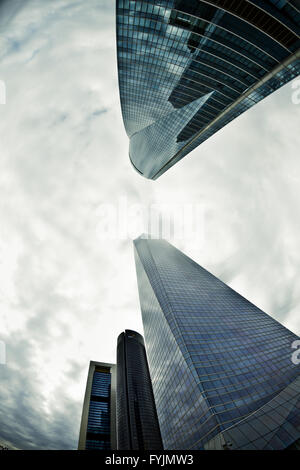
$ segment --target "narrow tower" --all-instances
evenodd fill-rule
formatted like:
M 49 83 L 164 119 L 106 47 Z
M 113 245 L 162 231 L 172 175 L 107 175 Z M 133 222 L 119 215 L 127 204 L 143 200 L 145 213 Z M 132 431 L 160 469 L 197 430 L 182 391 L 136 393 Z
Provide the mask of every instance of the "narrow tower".
M 126 330 L 118 336 L 117 353 L 117 446 L 118 450 L 150 450 L 163 449 L 150 377 L 148 367 L 143 337 L 139 333 L 130 330 Z

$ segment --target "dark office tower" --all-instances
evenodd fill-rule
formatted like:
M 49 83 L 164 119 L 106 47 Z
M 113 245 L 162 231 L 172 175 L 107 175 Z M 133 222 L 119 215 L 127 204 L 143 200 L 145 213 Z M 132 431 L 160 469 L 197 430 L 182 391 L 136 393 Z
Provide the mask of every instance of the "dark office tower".
M 300 438 L 300 367 L 292 362 L 292 344 L 298 337 L 164 240 L 149 240 L 140 238 L 134 241 L 138 283 L 147 355 L 164 449 L 280 449 L 287 448 Z
M 143 337 L 134 331 L 126 330 L 118 336 L 117 355 L 117 450 L 158 450 L 163 448 L 159 427 L 147 361 Z
M 116 450 L 116 365 L 91 361 L 89 369 L 81 422 L 78 449 L 83 450 L 87 449 L 112 450 Z
M 130 139 L 129 155 L 133 165 L 139 173 L 150 179 L 156 179 L 192 150 L 236 117 L 298 75 L 300 70 L 299 32 L 300 18 L 300 1 L 267 0 L 117 0 L 117 44 L 120 98 L 125 129 Z

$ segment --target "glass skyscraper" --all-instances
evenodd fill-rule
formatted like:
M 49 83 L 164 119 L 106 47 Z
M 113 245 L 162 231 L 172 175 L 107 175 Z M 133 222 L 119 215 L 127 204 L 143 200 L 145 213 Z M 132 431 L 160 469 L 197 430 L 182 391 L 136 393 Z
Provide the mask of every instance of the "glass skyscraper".
M 116 365 L 92 361 L 91 360 L 89 369 L 81 422 L 78 449 L 81 450 L 95 449 L 100 450 L 116 450 Z
M 126 330 L 118 336 L 117 357 L 117 450 L 156 450 L 163 449 L 162 444 L 154 398 L 147 360 L 143 337 L 137 332 L 130 330 Z
M 183 157 L 239 115 L 298 75 L 300 70 L 300 3 L 296 0 L 117 0 L 117 50 L 120 98 L 125 129 L 130 139 L 129 156 L 134 168 L 146 178 L 156 179 Z
M 153 240 L 141 237 L 134 241 L 137 276 L 147 355 L 164 449 L 283 449 L 291 446 L 297 447 L 300 436 L 300 366 L 292 362 L 292 344 L 298 337 L 167 242 L 162 240 Z

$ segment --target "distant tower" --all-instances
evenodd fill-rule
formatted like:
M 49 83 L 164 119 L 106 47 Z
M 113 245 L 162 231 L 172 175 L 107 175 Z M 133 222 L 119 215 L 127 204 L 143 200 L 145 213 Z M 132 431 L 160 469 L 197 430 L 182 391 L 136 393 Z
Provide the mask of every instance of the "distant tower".
M 148 367 L 143 337 L 139 333 L 130 330 L 126 330 L 118 336 L 117 355 L 117 450 L 150 450 L 163 449 L 150 377 Z
M 92 361 L 91 360 L 89 369 L 83 408 L 78 448 L 80 450 L 90 449 L 109 450 L 116 450 L 116 409 L 115 405 L 116 397 L 116 365 Z
M 140 238 L 134 241 L 138 284 L 144 330 L 147 355 L 164 449 L 273 449 L 298 448 L 296 443 L 300 438 L 300 366 L 292 362 L 292 344 L 299 338 L 285 327 L 251 303 L 174 247 L 165 241 Z

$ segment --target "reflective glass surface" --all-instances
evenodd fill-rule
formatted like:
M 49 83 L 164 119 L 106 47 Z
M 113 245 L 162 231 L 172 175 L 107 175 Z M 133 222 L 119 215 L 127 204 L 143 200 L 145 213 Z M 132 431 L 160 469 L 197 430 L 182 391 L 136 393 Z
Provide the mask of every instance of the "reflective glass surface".
M 279 450 L 293 448 L 296 450 L 300 450 L 300 398 L 299 394 L 300 386 L 300 376 L 274 398 L 269 402 L 240 422 L 230 427 L 221 434 L 220 433 L 205 445 L 206 450 L 236 449 L 241 450 Z
M 87 430 L 86 449 L 110 449 L 110 403 L 111 381 L 111 374 L 108 372 L 100 372 L 96 370 L 94 373 L 90 400 L 88 420 Z
M 126 330 L 119 335 L 117 343 L 117 398 L 116 402 L 117 408 L 117 450 L 161 450 L 163 447 L 159 428 L 152 387 L 147 361 L 144 340 L 140 334 L 132 330 Z
M 117 49 L 120 97 L 124 124 L 130 140 L 129 154 L 133 167 L 147 178 L 155 179 L 210 136 L 259 101 L 298 75 L 300 70 L 299 50 L 300 8 L 297 2 L 257 0 L 216 0 L 212 1 L 188 0 L 117 0 Z
M 299 365 L 292 364 L 291 355 L 291 344 L 298 337 L 171 245 L 162 240 L 149 240 L 140 238 L 134 241 L 138 283 L 148 361 L 163 441 L 165 449 L 201 449 L 219 434 L 235 426 L 273 400 L 277 400 L 281 392 L 281 408 L 287 407 L 288 394 L 282 392 L 299 378 Z M 295 406 L 288 411 L 294 414 L 292 419 L 299 422 L 300 409 Z M 294 403 L 299 403 L 299 385 Z

